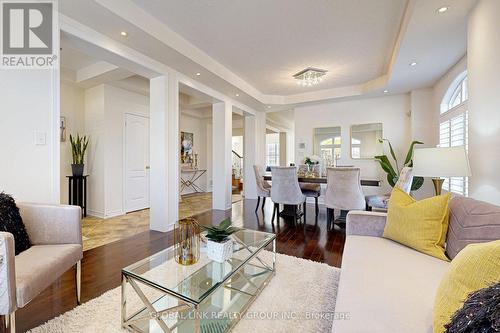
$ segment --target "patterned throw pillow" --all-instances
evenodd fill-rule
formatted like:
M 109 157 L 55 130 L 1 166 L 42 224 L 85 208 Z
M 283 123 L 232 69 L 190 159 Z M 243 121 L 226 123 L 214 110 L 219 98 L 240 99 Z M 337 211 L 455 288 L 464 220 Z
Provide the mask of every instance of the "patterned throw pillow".
M 26 230 L 21 218 L 18 207 L 16 206 L 15 201 L 10 195 L 0 192 L 0 231 L 12 233 L 15 241 L 15 254 L 17 255 L 22 252 L 30 248 L 31 244 Z

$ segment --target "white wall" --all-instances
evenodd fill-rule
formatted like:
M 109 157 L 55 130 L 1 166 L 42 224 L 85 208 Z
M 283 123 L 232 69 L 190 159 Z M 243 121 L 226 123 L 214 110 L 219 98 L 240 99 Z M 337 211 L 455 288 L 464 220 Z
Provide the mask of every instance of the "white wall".
M 389 192 L 390 188 L 386 180 L 386 175 L 375 160 L 353 160 L 350 156 L 350 126 L 355 124 L 378 123 L 383 123 L 383 136 L 391 141 L 398 157 L 403 162 L 411 136 L 409 111 L 410 107 L 410 98 L 408 94 L 403 95 L 386 96 L 375 98 L 368 98 L 318 104 L 295 108 L 295 163 L 301 163 L 305 156 L 313 155 L 313 128 L 321 127 L 341 126 L 342 145 L 341 158 L 337 163 L 341 165 L 354 165 L 361 168 L 362 178 L 382 180 L 383 186 L 380 188 L 364 187 L 365 194 Z M 298 149 L 298 143 L 305 143 L 306 147 L 304 151 Z
M 87 213 L 94 216 L 105 217 L 105 191 L 104 187 L 105 181 L 105 142 L 106 132 L 104 110 L 104 85 L 100 85 L 86 90 L 84 96 L 85 100 L 84 105 L 84 133 L 88 136 L 90 141 L 87 150 L 87 155 L 85 163 L 85 173 L 89 175 L 87 183 L 87 205 L 88 203 Z
M 469 92 L 469 152 L 472 174 L 469 190 L 469 196 L 500 205 L 500 175 L 497 170 L 500 163 L 500 54 L 500 22 L 498 18 L 500 11 L 500 0 L 481 0 L 471 13 L 468 24 L 468 58 Z
M 124 177 L 123 173 L 124 169 L 124 132 L 125 114 L 127 113 L 149 117 L 149 97 L 109 85 L 104 85 L 104 106 L 106 135 L 105 146 L 105 217 L 117 216 L 125 213 L 124 200 Z
M 71 83 L 62 81 L 61 84 L 61 116 L 65 117 L 66 123 L 66 141 L 60 143 L 60 202 L 64 204 L 68 204 L 68 181 L 67 176 L 72 174 L 71 166 L 72 160 L 71 146 L 69 137 L 71 133 L 73 136 L 77 134 L 84 135 L 84 110 L 85 90 Z
M 126 113 L 149 116 L 149 97 L 108 85 L 100 85 L 85 91 L 84 108 L 84 124 L 83 132 L 90 137 L 86 167 L 86 171 L 89 175 L 88 182 L 88 214 L 104 218 L 125 214 L 123 180 L 124 158 L 124 121 Z
M 19 201 L 25 201 L 47 203 L 58 203 L 60 198 L 59 191 L 59 136 L 58 125 L 59 113 L 58 88 L 59 77 L 56 71 L 48 70 L 41 70 L 3 69 L 0 72 L 0 143 L 0 155 L 3 159 L 0 163 L 0 190 L 13 195 Z M 35 145 L 35 132 L 45 137 L 45 144 Z

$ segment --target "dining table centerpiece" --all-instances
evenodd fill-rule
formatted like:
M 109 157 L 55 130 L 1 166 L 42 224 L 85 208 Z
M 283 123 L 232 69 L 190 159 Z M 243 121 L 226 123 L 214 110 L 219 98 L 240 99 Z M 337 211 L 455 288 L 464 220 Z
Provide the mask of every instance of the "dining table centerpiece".
M 313 156 L 306 156 L 303 162 L 306 166 L 307 165 L 308 170 L 307 175 L 312 175 L 314 172 L 314 166 L 319 164 L 320 163 L 320 159 L 318 156 L 313 155 Z
M 207 239 L 207 256 L 212 260 L 217 262 L 222 263 L 229 259 L 232 255 L 233 251 L 233 241 L 229 236 L 236 232 L 242 230 L 241 228 L 233 227 L 230 219 L 228 218 L 224 220 L 217 226 L 212 226 L 200 225 L 201 228 L 207 231 L 207 233 L 205 236 Z

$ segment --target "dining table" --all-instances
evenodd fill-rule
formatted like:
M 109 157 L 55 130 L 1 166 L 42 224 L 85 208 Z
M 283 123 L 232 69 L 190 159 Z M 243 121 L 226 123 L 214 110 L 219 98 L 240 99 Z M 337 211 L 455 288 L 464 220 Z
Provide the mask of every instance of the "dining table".
M 326 184 L 327 182 L 327 178 L 325 177 L 320 177 L 301 175 L 297 175 L 299 183 L 307 183 Z M 378 187 L 382 184 L 380 180 L 366 179 L 361 179 L 360 182 L 362 186 L 373 186 Z M 264 180 L 268 181 L 272 181 L 272 177 L 271 172 L 267 172 L 265 173 L 264 174 Z

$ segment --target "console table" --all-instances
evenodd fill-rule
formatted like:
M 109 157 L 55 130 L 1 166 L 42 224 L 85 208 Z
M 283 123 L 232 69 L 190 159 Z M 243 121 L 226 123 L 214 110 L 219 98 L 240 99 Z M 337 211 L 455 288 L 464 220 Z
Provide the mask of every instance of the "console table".
M 191 188 L 195 193 L 206 192 L 195 183 L 197 180 L 207 172 L 207 169 L 181 169 L 181 187 L 180 191 L 181 193 L 187 188 Z
M 79 205 L 82 209 L 82 216 L 85 217 L 87 216 L 86 208 L 87 198 L 87 179 L 88 175 L 81 176 L 66 176 L 68 179 L 68 186 L 69 184 L 68 193 L 68 205 Z

